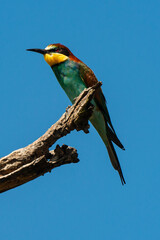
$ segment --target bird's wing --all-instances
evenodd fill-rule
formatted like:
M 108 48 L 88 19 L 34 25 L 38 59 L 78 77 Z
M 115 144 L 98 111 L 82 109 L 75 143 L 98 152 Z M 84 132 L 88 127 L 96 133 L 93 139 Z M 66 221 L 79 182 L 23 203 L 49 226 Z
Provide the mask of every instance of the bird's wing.
M 106 100 L 104 96 L 101 88 L 99 88 L 98 90 L 97 88 L 94 99 L 98 107 L 103 114 L 106 124 L 106 128 L 107 134 L 113 142 L 121 148 L 124 149 L 123 145 L 122 144 L 118 138 L 113 127 L 109 114 L 106 104 Z M 87 87 L 90 87 L 96 84 L 98 81 L 92 70 L 86 65 L 82 62 L 80 62 L 79 65 L 80 74 L 81 78 L 85 83 Z

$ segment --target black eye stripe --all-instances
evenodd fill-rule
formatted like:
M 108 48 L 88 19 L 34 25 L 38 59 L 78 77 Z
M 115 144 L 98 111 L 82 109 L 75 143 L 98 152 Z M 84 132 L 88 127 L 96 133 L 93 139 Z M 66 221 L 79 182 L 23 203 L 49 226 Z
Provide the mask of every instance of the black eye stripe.
M 60 48 L 56 47 L 58 48 L 53 48 L 52 50 L 52 48 L 47 50 L 48 53 L 53 53 L 57 52 L 67 56 L 71 55 L 70 54 L 68 50 L 64 48 Z
M 51 49 L 53 48 L 47 50 L 48 53 L 55 52 L 56 52 L 57 48 Z

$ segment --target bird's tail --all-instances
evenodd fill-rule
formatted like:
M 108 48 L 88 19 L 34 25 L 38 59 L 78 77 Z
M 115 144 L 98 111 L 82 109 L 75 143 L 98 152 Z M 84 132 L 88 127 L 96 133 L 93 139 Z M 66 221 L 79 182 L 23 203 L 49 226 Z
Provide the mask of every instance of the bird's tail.
M 114 169 L 118 171 L 122 184 L 122 185 L 126 184 L 121 168 L 116 152 L 112 143 L 111 140 L 110 140 L 106 137 L 106 138 L 104 142 L 108 151 L 108 152 L 110 159 L 111 162 L 113 167 L 114 167 Z
M 102 139 L 107 149 L 110 159 L 111 162 L 115 170 L 117 170 L 119 174 L 122 184 L 123 185 L 126 183 L 123 175 L 119 161 L 115 150 L 112 142 L 113 142 L 122 149 L 124 149 L 123 145 L 121 143 L 116 135 L 116 133 L 112 131 L 105 120 L 104 116 L 103 115 L 100 111 L 94 111 L 91 118 L 90 119 L 91 122 L 98 132 Z
M 104 135 L 104 131 L 102 132 L 103 131 L 98 131 L 98 128 L 97 130 L 99 133 L 107 149 L 109 156 L 111 162 L 113 167 L 114 167 L 114 169 L 118 171 L 122 184 L 122 185 L 126 184 L 122 171 L 117 155 L 114 147 L 112 141 L 114 140 L 111 140 L 110 136 L 111 135 L 107 136 L 109 134 L 105 133 Z

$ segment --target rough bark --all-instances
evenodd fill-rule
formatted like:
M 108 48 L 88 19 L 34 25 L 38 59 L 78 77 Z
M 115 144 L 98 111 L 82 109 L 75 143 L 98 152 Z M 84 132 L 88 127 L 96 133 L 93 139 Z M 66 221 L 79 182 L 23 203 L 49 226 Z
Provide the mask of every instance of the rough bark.
M 49 148 L 60 138 L 68 134 L 75 129 L 78 131 L 82 130 L 87 134 L 89 127 L 88 120 L 91 116 L 93 111 L 93 105 L 90 103 L 93 97 L 96 89 L 101 86 L 101 81 L 94 86 L 90 88 L 85 89 L 79 96 L 75 101 L 73 105 L 67 108 L 65 113 L 61 117 L 58 121 L 49 128 L 44 135 L 43 135 L 31 144 L 23 148 L 19 149 L 0 159 L 0 193 L 16 187 L 34 179 L 50 171 L 54 168 L 60 166 L 64 164 L 72 163 L 76 163 L 79 161 L 77 151 L 76 149 L 65 145 L 61 147 L 57 146 L 55 150 L 50 151 Z

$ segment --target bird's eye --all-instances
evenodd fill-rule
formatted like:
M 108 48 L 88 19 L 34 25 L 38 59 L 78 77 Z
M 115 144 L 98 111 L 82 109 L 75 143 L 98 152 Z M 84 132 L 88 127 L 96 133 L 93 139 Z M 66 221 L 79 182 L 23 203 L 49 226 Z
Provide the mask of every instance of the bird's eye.
M 59 52 L 59 51 L 58 47 L 55 51 L 55 52 Z

